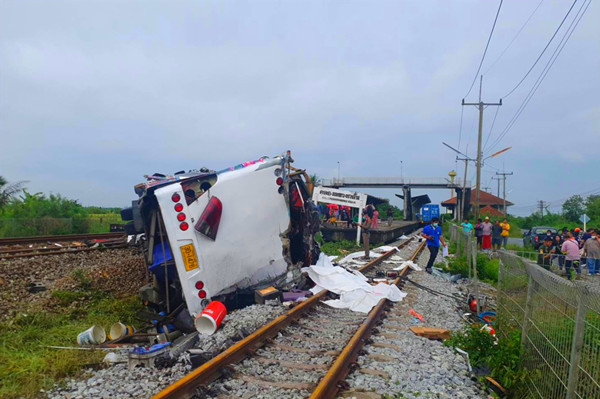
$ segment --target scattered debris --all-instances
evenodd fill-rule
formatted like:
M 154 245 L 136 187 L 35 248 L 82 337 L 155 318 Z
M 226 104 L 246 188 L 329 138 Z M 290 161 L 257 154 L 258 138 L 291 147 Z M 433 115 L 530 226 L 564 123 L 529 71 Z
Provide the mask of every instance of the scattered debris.
M 272 286 L 262 289 L 258 289 L 254 291 L 254 298 L 256 304 L 264 304 L 268 300 L 282 300 L 282 294 L 279 290 Z
M 428 327 L 412 326 L 408 328 L 416 335 L 424 337 L 430 339 L 438 339 L 445 340 L 450 338 L 450 330 L 438 328 Z
M 28 291 L 31 293 L 35 293 L 39 292 L 44 291 L 46 290 L 46 286 L 42 283 L 38 282 L 31 282 L 28 287 Z

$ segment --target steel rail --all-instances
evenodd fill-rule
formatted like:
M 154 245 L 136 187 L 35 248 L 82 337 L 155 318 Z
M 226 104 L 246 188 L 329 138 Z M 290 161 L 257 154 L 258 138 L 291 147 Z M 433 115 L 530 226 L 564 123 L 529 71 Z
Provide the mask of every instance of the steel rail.
M 19 258 L 27 258 L 39 256 L 45 256 L 67 254 L 92 251 L 99 250 L 103 250 L 123 248 L 127 248 L 127 245 L 122 243 L 116 244 L 117 243 L 104 246 L 95 247 L 77 248 L 58 248 L 59 250 L 52 251 L 48 252 L 33 252 L 36 250 L 34 249 L 23 250 L 22 252 L 30 252 L 13 255 L 3 255 L 3 253 L 0 253 L 0 260 L 7 260 Z
M 0 245 L 35 243 L 51 241 L 55 242 L 60 241 L 71 241 L 95 239 L 104 239 L 119 238 L 127 235 L 123 232 L 114 232 L 112 233 L 105 233 L 83 234 L 60 235 L 40 236 L 18 237 L 12 237 L 0 238 Z
M 321 299 L 327 295 L 329 291 L 323 290 L 275 319 L 205 363 L 193 371 L 155 395 L 151 399 L 178 398 L 190 398 L 194 395 L 197 388 L 213 381 L 221 375 L 221 371 L 230 365 L 238 362 L 254 352 L 272 338 L 276 336 L 279 331 L 298 319 L 319 303 Z M 363 271 L 380 263 L 397 252 L 395 248 L 368 262 L 358 270 Z M 414 239 L 410 238 L 400 244 L 397 248 L 402 248 Z
M 390 300 L 383 298 L 379 302 L 369 313 L 367 318 L 362 324 L 336 359 L 325 376 L 321 379 L 309 399 L 317 399 L 334 398 L 337 394 L 339 390 L 339 384 L 344 381 L 351 368 L 352 364 L 356 361 L 358 354 L 371 334 L 373 329 L 383 314 L 386 306 Z M 394 281 L 395 286 L 400 285 L 402 278 L 406 276 L 411 267 L 406 266 Z M 417 248 L 409 259 L 410 261 L 414 261 L 424 248 L 426 243 L 424 240 Z

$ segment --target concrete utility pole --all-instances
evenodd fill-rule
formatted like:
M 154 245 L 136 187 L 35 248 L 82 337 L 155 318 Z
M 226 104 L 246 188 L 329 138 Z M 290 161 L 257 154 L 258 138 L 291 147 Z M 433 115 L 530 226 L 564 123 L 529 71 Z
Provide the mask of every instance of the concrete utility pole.
M 503 179 L 501 178 L 492 177 L 492 180 L 497 180 L 498 184 L 497 185 L 497 197 L 500 197 L 500 181 Z
M 465 207 L 466 180 L 467 176 L 468 162 L 473 160 L 473 159 L 466 157 L 468 158 L 458 158 L 458 157 L 455 159 L 465 162 L 465 166 L 463 183 L 461 199 L 460 203 L 459 205 L 458 198 L 457 196 L 457 209 L 458 221 L 463 221 L 466 216 L 467 215 L 463 215 Z
M 540 200 L 539 202 L 538 200 L 538 204 L 541 216 L 543 219 L 544 213 L 544 206 L 545 202 L 547 204 L 544 200 Z
M 465 103 L 464 98 L 462 101 L 462 106 L 468 105 L 472 105 L 477 107 L 479 111 L 478 145 L 476 166 L 477 168 L 476 188 L 475 211 L 475 218 L 478 218 L 479 214 L 480 206 L 480 199 L 481 177 L 482 155 L 482 138 L 483 116 L 483 110 L 488 106 L 502 106 L 502 99 L 500 99 L 499 103 L 485 103 L 481 101 L 482 81 L 483 77 L 482 74 L 480 78 L 479 103 Z
M 506 210 L 507 212 L 506 205 L 506 176 L 510 176 L 513 175 L 513 172 L 504 172 L 500 173 L 496 172 L 496 175 L 501 176 L 503 177 L 501 178 L 497 178 L 498 180 L 498 187 L 499 185 L 500 180 L 503 180 L 503 211 L 506 217 Z M 543 210 L 542 212 L 542 217 L 543 215 Z

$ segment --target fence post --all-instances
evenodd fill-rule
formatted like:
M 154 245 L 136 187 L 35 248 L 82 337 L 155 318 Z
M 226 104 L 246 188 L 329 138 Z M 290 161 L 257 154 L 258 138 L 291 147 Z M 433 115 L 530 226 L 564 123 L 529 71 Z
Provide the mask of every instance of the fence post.
M 578 286 L 578 303 L 575 323 L 575 327 L 572 346 L 571 350 L 566 399 L 572 399 L 576 398 L 576 391 L 578 383 L 579 369 L 581 358 L 581 354 L 584 340 L 585 326 L 585 320 L 587 316 L 587 295 L 583 286 Z
M 527 296 L 526 300 L 524 317 L 522 325 L 522 333 L 521 344 L 523 347 L 526 343 L 527 331 L 527 325 L 528 321 L 531 317 L 532 309 L 532 299 L 534 292 L 534 286 L 535 282 L 528 270 L 528 283 Z
M 473 267 L 473 271 L 475 286 L 475 292 L 476 304 L 477 316 L 481 311 L 481 307 L 479 291 L 479 286 L 477 268 L 477 251 L 476 244 L 472 240 L 468 240 L 468 244 L 471 249 L 472 263 Z

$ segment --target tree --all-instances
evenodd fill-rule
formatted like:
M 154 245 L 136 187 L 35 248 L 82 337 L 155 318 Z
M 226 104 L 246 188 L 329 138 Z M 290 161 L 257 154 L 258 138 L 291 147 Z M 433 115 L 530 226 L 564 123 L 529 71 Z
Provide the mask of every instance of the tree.
M 310 179 L 313 185 L 316 186 L 320 185 L 322 181 L 322 179 L 318 176 L 316 174 L 312 174 L 311 176 L 310 174 Z
M 585 212 L 585 203 L 583 198 L 579 195 L 573 195 L 564 202 L 562 206 L 563 213 L 565 217 L 569 220 L 574 222 L 578 221 L 580 216 Z
M 594 226 L 597 226 L 600 221 L 600 195 L 589 195 L 586 200 L 586 213 L 590 218 Z
M 0 176 L 0 208 L 9 203 L 12 198 L 23 190 L 25 185 L 26 181 L 21 181 L 9 184 L 7 180 L 4 177 Z

